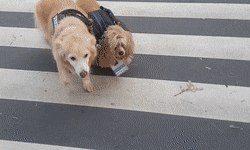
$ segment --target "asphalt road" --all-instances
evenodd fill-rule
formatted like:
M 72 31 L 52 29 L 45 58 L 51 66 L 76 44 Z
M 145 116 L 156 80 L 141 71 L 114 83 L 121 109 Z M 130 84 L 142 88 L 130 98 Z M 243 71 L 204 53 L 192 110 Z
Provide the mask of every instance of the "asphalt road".
M 111 70 L 92 67 L 95 89 L 94 93 L 86 93 L 76 78 L 69 90 L 63 88 L 57 75 L 57 68 L 50 50 L 45 44 L 39 31 L 34 27 L 33 12 L 34 1 L 17 1 L 16 3 L 0 2 L 2 6 L 0 13 L 0 74 L 2 78 L 0 82 L 0 139 L 4 150 L 13 149 L 76 149 L 74 148 L 105 150 L 165 150 L 194 149 L 209 150 L 213 149 L 242 150 L 247 150 L 250 146 L 249 142 L 250 138 L 250 94 L 250 62 L 249 44 L 250 39 L 249 16 L 250 1 L 244 0 L 175 0 L 161 1 L 143 0 L 137 7 L 133 1 L 124 0 L 120 3 L 116 1 L 99 1 L 103 6 L 111 7 L 118 19 L 125 23 L 133 34 L 136 45 L 136 52 L 129 70 L 120 77 L 115 77 Z M 201 87 L 201 91 L 189 90 L 178 95 L 181 91 L 180 86 L 185 87 L 188 80 L 192 81 L 193 88 Z M 195 13 L 180 15 L 182 10 L 189 9 Z M 243 10 L 234 16 L 228 15 L 236 9 Z M 177 8 L 170 11 L 163 9 L 173 6 Z M 125 13 L 122 9 L 130 11 Z M 147 14 L 147 10 L 153 13 Z M 165 12 L 159 14 L 159 10 Z M 161 8 L 158 4 L 163 4 Z M 217 9 L 212 9 L 215 5 Z

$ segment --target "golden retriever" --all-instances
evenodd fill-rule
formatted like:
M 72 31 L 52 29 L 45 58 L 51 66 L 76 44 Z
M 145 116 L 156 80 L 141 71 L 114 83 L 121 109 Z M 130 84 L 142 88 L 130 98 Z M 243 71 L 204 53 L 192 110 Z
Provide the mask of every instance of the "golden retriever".
M 96 41 L 91 29 L 91 21 L 86 16 L 88 16 L 86 12 L 75 4 L 72 0 L 40 0 L 36 5 L 36 11 L 35 15 L 38 24 L 44 33 L 45 34 L 45 38 L 49 46 L 51 47 L 54 58 L 56 62 L 60 78 L 66 87 L 71 81 L 70 76 L 70 72 L 74 72 L 82 79 L 84 88 L 90 92 L 93 90 L 93 85 L 90 79 L 90 68 L 97 54 Z M 62 19 L 57 22 L 57 21 L 58 18 Z
M 123 61 L 127 65 L 131 63 L 132 58 L 134 51 L 134 42 L 132 36 L 132 35 L 129 31 L 125 31 L 121 25 L 121 24 L 120 20 L 114 25 L 112 25 L 108 26 L 105 32 L 103 41 L 100 43 L 100 47 L 98 49 L 97 59 L 95 63 L 95 65 L 102 67 L 112 67 L 116 65 L 118 60 L 119 61 Z M 85 11 L 89 15 L 95 11 L 97 11 L 103 8 L 98 4 L 96 0 L 77 0 L 76 3 L 79 7 Z

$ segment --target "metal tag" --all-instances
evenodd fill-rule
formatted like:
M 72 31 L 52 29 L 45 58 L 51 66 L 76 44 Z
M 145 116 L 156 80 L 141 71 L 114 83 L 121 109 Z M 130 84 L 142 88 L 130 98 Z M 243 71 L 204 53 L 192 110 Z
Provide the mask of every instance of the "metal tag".
M 127 65 L 122 61 L 118 61 L 118 64 L 112 67 L 111 67 L 116 76 L 119 76 L 124 73 L 129 69 Z

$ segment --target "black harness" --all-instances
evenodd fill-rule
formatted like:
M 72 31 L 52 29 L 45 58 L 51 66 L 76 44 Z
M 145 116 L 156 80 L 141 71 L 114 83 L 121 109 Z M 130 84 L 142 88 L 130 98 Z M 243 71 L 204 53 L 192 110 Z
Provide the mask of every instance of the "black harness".
M 70 9 L 66 10 L 65 10 L 60 13 L 55 15 L 52 19 L 53 29 L 53 35 L 55 31 L 55 30 L 59 24 L 59 22 L 63 19 L 67 17 L 75 17 L 79 19 L 84 23 L 88 26 L 86 27 L 91 27 L 92 23 L 89 19 L 85 17 L 82 13 L 76 10 Z
M 107 9 L 102 6 L 101 5 L 100 9 L 93 12 L 89 14 L 88 18 L 93 20 L 92 21 L 93 31 L 96 39 L 97 45 L 98 43 L 99 45 L 104 37 L 104 32 L 107 30 L 108 26 L 114 25 L 118 25 L 117 24 L 119 21 L 122 27 L 125 31 L 129 31 L 128 30 L 124 24 L 122 22 L 115 18 L 115 17 L 111 10 Z

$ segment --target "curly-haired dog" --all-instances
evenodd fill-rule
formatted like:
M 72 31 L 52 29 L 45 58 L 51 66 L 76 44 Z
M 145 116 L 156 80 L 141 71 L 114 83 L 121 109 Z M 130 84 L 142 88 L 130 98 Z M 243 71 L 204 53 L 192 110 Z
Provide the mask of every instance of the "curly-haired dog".
M 131 63 L 132 58 L 134 51 L 134 42 L 132 36 L 132 35 L 129 31 L 125 31 L 127 30 L 124 24 L 121 24 L 121 22 L 115 18 L 111 11 L 99 5 L 96 0 L 78 0 L 76 3 L 78 6 L 87 12 L 89 16 L 93 21 L 93 29 L 97 40 L 97 44 L 100 44 L 100 47 L 98 49 L 98 54 L 97 59 L 95 63 L 97 66 L 104 67 L 111 67 L 115 65 L 116 65 L 117 61 L 122 61 L 127 65 Z
M 85 17 L 87 13 L 76 5 L 72 0 L 40 0 L 36 5 L 36 12 L 35 16 L 37 20 L 39 25 L 45 34 L 45 38 L 50 47 L 51 47 L 54 58 L 56 60 L 57 66 L 61 80 L 63 81 L 64 85 L 68 85 L 71 81 L 70 76 L 70 72 L 74 72 L 82 79 L 84 88 L 90 92 L 94 89 L 90 78 L 90 67 L 94 60 L 97 54 L 96 44 L 96 40 L 91 30 L 91 21 Z

